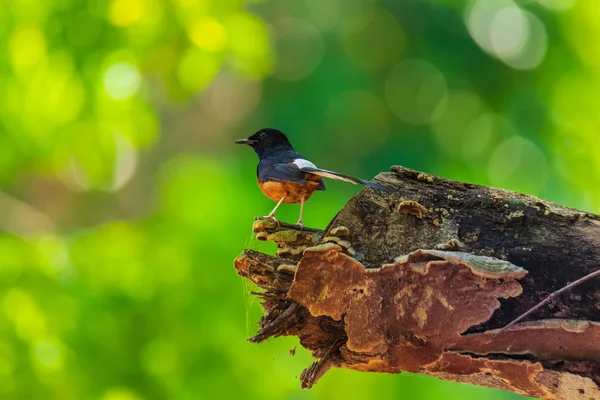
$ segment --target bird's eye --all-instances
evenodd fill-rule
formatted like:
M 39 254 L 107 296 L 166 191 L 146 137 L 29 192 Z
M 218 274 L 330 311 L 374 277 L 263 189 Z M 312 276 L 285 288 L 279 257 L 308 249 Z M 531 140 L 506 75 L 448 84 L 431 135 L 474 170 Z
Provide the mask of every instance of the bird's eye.
M 267 138 L 267 134 L 265 132 L 261 132 L 259 136 L 259 139 L 262 140 L 266 139 Z

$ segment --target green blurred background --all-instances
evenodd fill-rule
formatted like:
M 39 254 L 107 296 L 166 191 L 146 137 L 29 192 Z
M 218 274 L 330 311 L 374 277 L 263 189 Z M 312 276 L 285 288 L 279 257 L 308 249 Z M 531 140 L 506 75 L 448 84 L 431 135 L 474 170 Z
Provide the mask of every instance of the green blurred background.
M 279 338 L 257 346 L 244 341 L 255 332 L 262 309 L 232 267 L 232 261 L 246 246 L 273 253 L 273 245 L 256 242 L 250 232 L 253 216 L 267 214 L 274 204 L 260 193 L 254 180 L 256 157 L 250 149 L 232 145 L 235 139 L 246 137 L 265 126 L 286 131 L 298 150 L 322 167 L 367 178 L 398 164 L 451 178 L 526 192 L 596 213 L 600 206 L 600 4 L 591 0 L 393 0 L 271 0 L 0 0 L 0 399 L 90 399 L 113 400 L 235 398 L 260 399 L 517 399 L 517 395 L 407 374 L 397 376 L 332 370 L 310 392 L 299 389 L 298 375 L 312 361 L 294 338 Z M 305 225 L 323 228 L 358 188 L 332 181 L 326 193 L 316 194 L 306 206 Z M 283 206 L 277 217 L 290 222 L 297 220 L 298 206 Z

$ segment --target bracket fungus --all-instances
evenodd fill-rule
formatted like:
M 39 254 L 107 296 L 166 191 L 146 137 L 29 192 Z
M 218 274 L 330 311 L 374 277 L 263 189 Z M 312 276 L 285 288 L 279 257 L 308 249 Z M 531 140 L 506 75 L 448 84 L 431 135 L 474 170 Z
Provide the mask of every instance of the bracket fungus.
M 310 387 L 332 367 L 364 371 L 397 373 L 409 371 L 454 381 L 508 390 L 534 397 L 553 399 L 600 399 L 600 291 L 598 283 L 586 282 L 567 294 L 557 295 L 547 307 L 542 307 L 527 320 L 498 333 L 501 328 L 555 290 L 600 267 L 600 217 L 513 192 L 446 180 L 394 166 L 391 173 L 380 174 L 376 179 L 392 188 L 389 194 L 366 189 L 351 199 L 324 231 L 296 227 L 258 218 L 253 228 L 259 238 L 277 244 L 277 257 L 247 250 L 234 261 L 238 274 L 260 286 L 265 313 L 260 322 L 260 331 L 250 340 L 256 342 L 280 335 L 296 335 L 317 360 L 300 377 L 303 387 Z M 398 217 L 398 211 L 412 215 L 417 218 Z

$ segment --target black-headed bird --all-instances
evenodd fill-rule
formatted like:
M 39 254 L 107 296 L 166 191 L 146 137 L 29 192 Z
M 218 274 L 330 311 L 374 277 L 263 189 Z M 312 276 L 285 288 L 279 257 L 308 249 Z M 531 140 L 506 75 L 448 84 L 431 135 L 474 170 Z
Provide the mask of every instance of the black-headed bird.
M 266 128 L 258 131 L 247 139 L 242 139 L 235 142 L 237 144 L 243 144 L 251 146 L 259 157 L 259 163 L 257 169 L 257 181 L 262 192 L 277 204 L 267 217 L 274 219 L 275 212 L 282 203 L 291 204 L 300 203 L 300 215 L 297 224 L 302 227 L 302 219 L 304 204 L 312 195 L 315 191 L 326 189 L 323 177 L 349 182 L 355 184 L 364 184 L 377 190 L 385 190 L 385 187 L 372 182 L 331 171 L 319 168 L 300 154 L 296 152 L 286 136 L 277 129 Z

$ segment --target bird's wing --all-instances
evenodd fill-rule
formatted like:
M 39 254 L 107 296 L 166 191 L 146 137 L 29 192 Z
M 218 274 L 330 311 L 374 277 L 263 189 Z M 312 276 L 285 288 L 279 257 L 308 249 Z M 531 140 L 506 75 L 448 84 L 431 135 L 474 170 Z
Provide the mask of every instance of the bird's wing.
M 292 161 L 287 163 L 260 164 L 258 168 L 258 179 L 262 182 L 270 181 L 287 182 L 291 182 L 301 184 L 306 184 L 307 182 L 305 175 Z
M 302 184 L 306 184 L 308 180 L 315 181 L 315 178 L 319 178 L 314 176 L 319 174 L 313 174 L 308 171 L 304 171 L 301 167 L 302 165 L 306 166 L 308 163 L 316 168 L 314 165 L 307 160 L 296 159 L 290 162 L 274 163 L 276 164 L 259 165 L 258 170 L 258 179 L 262 182 L 268 181 L 287 182 Z M 322 178 L 319 182 L 318 190 L 325 190 L 325 184 Z M 299 160 L 304 161 L 304 163 L 298 163 Z M 312 180 L 309 176 L 313 175 Z

